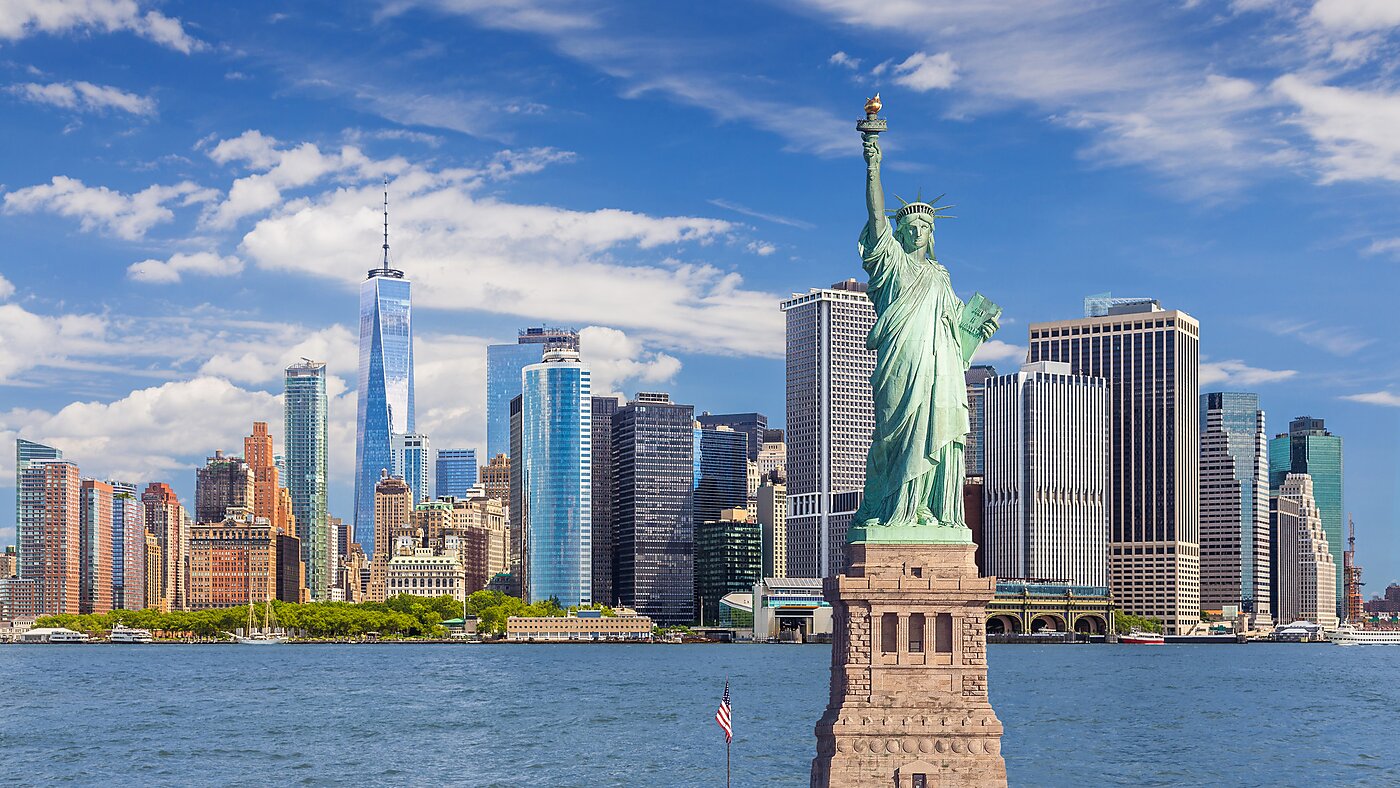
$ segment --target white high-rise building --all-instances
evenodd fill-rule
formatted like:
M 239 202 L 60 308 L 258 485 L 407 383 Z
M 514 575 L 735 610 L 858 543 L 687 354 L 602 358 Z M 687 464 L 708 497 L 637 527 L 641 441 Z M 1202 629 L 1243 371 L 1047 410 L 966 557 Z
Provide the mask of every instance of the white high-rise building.
M 1275 579 L 1274 610 L 1280 625 L 1300 619 L 1310 621 L 1324 628 L 1335 628 L 1339 622 L 1335 611 L 1336 589 L 1336 570 L 1313 491 L 1313 481 L 1309 475 L 1289 473 L 1270 501 L 1270 516 L 1275 549 L 1274 575 Z
M 1260 408 L 1256 393 L 1216 392 L 1202 395 L 1201 470 L 1201 605 L 1204 610 L 1221 610 L 1232 605 L 1249 614 L 1254 627 L 1272 626 L 1267 438 L 1264 413 Z
M 825 577 L 846 570 L 848 529 L 863 493 L 867 455 L 874 426 L 873 396 L 869 381 L 875 365 L 875 353 L 864 344 L 876 318 L 865 284 L 853 279 L 790 297 L 780 305 L 786 316 L 786 408 L 788 499 L 788 575 L 794 577 Z
M 1109 585 L 1114 600 L 1125 613 L 1162 620 L 1167 634 L 1185 634 L 1200 623 L 1199 323 L 1184 311 L 1164 310 L 1155 300 L 1137 299 L 1107 305 L 1106 313 L 1075 320 L 1031 324 L 1029 362 L 1058 361 L 1070 364 L 1074 373 L 1106 378 L 1110 387 Z
M 983 381 L 985 423 L 983 546 L 986 574 L 1002 578 L 1066 581 L 1078 585 L 1104 587 L 1108 585 L 1109 388 L 1105 379 L 1073 374 L 1068 363 L 1040 362 L 1024 365 L 1019 372 Z
M 429 436 L 422 434 L 396 434 L 392 436 L 393 452 L 393 474 L 403 479 L 409 486 L 412 491 L 415 501 L 432 500 L 436 498 L 432 475 L 431 452 Z

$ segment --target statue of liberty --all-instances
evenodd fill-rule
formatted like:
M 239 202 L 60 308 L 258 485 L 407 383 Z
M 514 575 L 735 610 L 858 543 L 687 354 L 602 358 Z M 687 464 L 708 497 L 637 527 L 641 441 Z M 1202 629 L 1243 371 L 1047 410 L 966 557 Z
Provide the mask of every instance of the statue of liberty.
M 965 523 L 962 494 L 965 469 L 963 450 L 969 426 L 965 373 L 974 350 L 997 330 L 999 309 L 978 294 L 966 306 L 954 293 L 947 269 L 938 263 L 933 252 L 935 220 L 945 208 L 918 200 L 896 210 L 893 231 L 886 217 L 880 171 L 882 156 L 878 136 L 886 121 L 874 117 L 881 107 L 877 96 L 866 105 L 867 119 L 857 126 L 863 132 L 868 219 L 858 243 L 877 319 L 866 344 L 878 354 L 871 380 L 874 404 L 874 431 L 868 457 L 863 502 L 850 528 L 849 541 L 872 543 L 971 543 L 971 533 Z

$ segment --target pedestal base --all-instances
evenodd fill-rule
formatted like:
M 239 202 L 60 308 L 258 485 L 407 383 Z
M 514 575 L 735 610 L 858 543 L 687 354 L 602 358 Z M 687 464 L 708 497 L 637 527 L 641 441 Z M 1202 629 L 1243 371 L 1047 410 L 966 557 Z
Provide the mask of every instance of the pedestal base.
M 830 704 L 816 727 L 817 755 L 812 764 L 812 788 L 909 788 L 1007 786 L 1000 746 L 1002 726 L 988 702 L 985 651 L 985 607 L 995 594 L 995 579 L 977 577 L 972 545 L 936 544 L 856 544 L 852 544 L 850 573 L 825 580 L 824 597 L 832 604 L 834 623 Z

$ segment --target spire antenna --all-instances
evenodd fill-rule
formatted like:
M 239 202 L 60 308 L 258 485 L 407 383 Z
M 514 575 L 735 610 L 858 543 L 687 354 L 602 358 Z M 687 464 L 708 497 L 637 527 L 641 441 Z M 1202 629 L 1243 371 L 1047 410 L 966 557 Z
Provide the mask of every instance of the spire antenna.
M 384 229 L 383 258 L 383 268 L 389 269 L 389 251 L 390 247 L 388 238 L 389 232 L 388 207 L 388 179 L 386 175 L 383 182 L 384 188 Z

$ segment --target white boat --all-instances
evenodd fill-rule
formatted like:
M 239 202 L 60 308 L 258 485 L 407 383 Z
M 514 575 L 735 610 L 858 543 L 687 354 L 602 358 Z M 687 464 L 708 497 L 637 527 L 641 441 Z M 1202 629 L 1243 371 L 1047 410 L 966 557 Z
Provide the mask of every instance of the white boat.
M 255 627 L 254 605 L 250 598 L 247 623 L 243 635 L 229 633 L 235 643 L 246 645 L 277 645 L 287 643 L 289 638 L 279 631 L 274 629 L 275 618 L 272 612 L 271 599 L 265 600 L 263 623 L 261 628 Z
M 88 642 L 88 636 L 83 633 L 61 628 L 51 633 L 48 637 L 47 643 L 84 643 Z
M 1134 630 L 1126 634 L 1118 636 L 1118 642 L 1122 644 L 1139 645 L 1163 645 L 1165 641 L 1163 635 L 1155 633 L 1138 630 Z
M 119 624 L 110 631 L 108 641 L 114 644 L 150 644 L 153 640 L 152 633 L 148 630 L 128 627 Z
M 1344 624 L 1334 631 L 1327 634 L 1332 643 L 1345 646 L 1356 645 L 1400 645 L 1400 628 L 1384 629 L 1369 629 L 1350 624 Z

